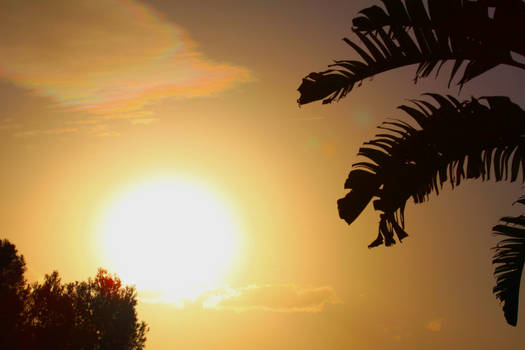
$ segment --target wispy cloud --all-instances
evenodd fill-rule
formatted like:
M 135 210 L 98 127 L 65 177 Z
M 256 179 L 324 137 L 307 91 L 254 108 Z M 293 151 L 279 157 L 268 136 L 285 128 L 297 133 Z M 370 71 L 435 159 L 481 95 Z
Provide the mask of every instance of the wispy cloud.
M 135 118 L 131 120 L 131 124 L 136 125 L 145 125 L 150 124 L 158 120 L 157 118 Z
M 172 299 L 163 295 L 162 293 L 151 291 L 139 291 L 139 296 L 142 302 L 157 303 L 169 303 L 179 308 L 192 308 L 197 307 L 205 309 L 224 310 L 231 310 L 237 312 L 243 312 L 253 310 L 259 310 L 273 312 L 295 313 L 299 312 L 314 313 L 321 312 L 327 304 L 338 304 L 343 302 L 336 294 L 333 288 L 329 286 L 304 288 L 293 284 L 267 284 L 265 285 L 251 285 L 246 287 L 234 288 L 222 288 L 202 293 L 201 295 L 191 300 L 185 299 Z
M 164 19 L 161 15 L 139 1 L 125 0 L 96 0 L 73 2 L 66 0 L 57 0 L 29 2 L 14 0 L 0 1 L 0 31 L 5 34 L 0 37 L 0 71 L 2 75 L 17 85 L 30 89 L 40 95 L 53 98 L 61 107 L 76 110 L 84 110 L 94 114 L 110 115 L 116 118 L 130 118 L 142 115 L 142 111 L 152 102 L 169 97 L 185 98 L 213 94 L 251 79 L 251 73 L 245 68 L 231 64 L 215 62 L 203 55 L 181 27 Z M 153 118 L 143 119 L 137 123 L 150 123 Z
M 52 128 L 54 129 L 34 130 L 30 130 L 18 132 L 13 135 L 14 137 L 21 138 L 30 137 L 38 135 L 57 135 L 68 134 L 77 133 L 79 129 L 75 128 Z
M 107 124 L 98 123 L 100 124 L 95 124 L 90 126 L 84 130 L 88 135 L 101 137 L 116 136 L 120 136 L 120 132 L 117 131 L 113 129 Z
M 232 310 L 238 312 L 253 310 L 260 310 L 278 312 L 305 312 L 316 313 L 322 311 L 327 304 L 337 304 L 342 302 L 337 296 L 333 288 L 329 286 L 309 288 L 303 288 L 293 284 L 269 284 L 265 285 L 253 285 L 246 287 L 234 289 L 224 289 L 212 292 L 208 294 L 203 302 L 203 307 L 207 308 L 226 309 Z
M 0 131 L 13 130 L 20 129 L 22 125 L 16 122 L 11 118 L 3 118 L 5 119 L 0 119 Z

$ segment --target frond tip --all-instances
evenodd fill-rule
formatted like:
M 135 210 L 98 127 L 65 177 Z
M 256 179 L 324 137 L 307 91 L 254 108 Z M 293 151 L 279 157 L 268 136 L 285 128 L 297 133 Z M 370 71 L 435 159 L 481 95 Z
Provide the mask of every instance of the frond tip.
M 351 191 L 338 201 L 339 216 L 350 225 L 372 200 L 375 211 L 380 211 L 379 236 L 369 247 L 383 245 L 390 246 L 406 237 L 404 214 L 405 204 L 411 196 L 416 204 L 426 201 L 431 193 L 437 193 L 448 180 L 453 188 L 466 179 L 505 180 L 516 181 L 520 173 L 525 183 L 525 111 L 505 97 L 496 96 L 459 102 L 454 97 L 429 94 L 437 104 L 423 100 L 413 101 L 414 106 L 399 107 L 413 119 L 413 123 L 397 120 L 390 120 L 378 127 L 384 132 L 376 135 L 375 139 L 365 143 L 359 150 L 358 155 L 365 157 L 365 161 L 355 163 L 344 186 Z
M 525 215 L 515 217 L 503 217 L 500 221 L 503 223 L 493 227 L 495 235 L 507 237 L 499 242 L 497 246 L 493 248 L 495 252 L 493 259 L 493 263 L 496 267 L 494 273 L 496 280 L 496 285 L 493 289 L 493 292 L 503 305 L 504 316 L 509 324 L 513 326 L 517 325 L 519 298 L 520 283 L 525 261 Z

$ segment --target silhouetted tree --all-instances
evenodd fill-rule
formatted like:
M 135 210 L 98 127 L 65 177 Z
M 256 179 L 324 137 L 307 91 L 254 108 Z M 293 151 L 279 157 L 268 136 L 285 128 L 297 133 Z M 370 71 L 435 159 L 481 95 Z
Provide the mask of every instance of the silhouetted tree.
M 0 349 L 8 349 L 15 348 L 15 346 L 20 340 L 20 334 L 18 331 L 23 325 L 24 305 L 28 294 L 28 290 L 24 276 L 26 269 L 25 262 L 23 256 L 19 255 L 14 245 L 5 239 L 0 241 Z
M 147 327 L 146 322 L 139 322 L 135 308 L 137 303 L 135 287 L 123 286 L 120 279 L 115 275 L 111 275 L 105 270 L 99 269 L 96 277 L 85 282 L 77 282 L 67 285 L 68 294 L 73 302 L 79 334 L 79 339 L 86 339 L 86 343 L 90 342 L 94 345 L 92 349 L 141 349 L 145 346 Z
M 36 283 L 32 286 L 28 306 L 28 315 L 30 338 L 30 348 L 39 349 L 46 348 L 103 350 L 108 349 L 136 350 L 143 349 L 146 340 L 147 324 L 138 321 L 135 308 L 137 303 L 135 288 L 127 286 L 123 287 L 119 277 L 109 275 L 106 270 L 99 269 L 96 277 L 87 281 L 62 284 L 57 271 L 47 276 L 42 284 Z
M 25 346 L 30 349 L 35 349 L 39 348 L 50 349 L 54 347 L 62 349 L 71 349 L 76 330 L 74 312 L 72 305 L 72 301 L 67 293 L 65 288 L 62 284 L 58 272 L 54 271 L 51 275 L 46 275 L 43 283 L 34 283 L 31 287 L 31 291 L 27 300 L 26 311 Z
M 23 274 L 25 270 L 25 264 L 22 256 L 18 256 L 14 245 L 4 240 L 0 245 L 0 301 L 2 320 L 1 337 L 0 349 L 19 349 L 23 350 L 50 349 L 77 350 L 139 350 L 144 348 L 148 329 L 146 323 L 138 321 L 136 312 L 137 298 L 135 288 L 122 285 L 121 280 L 115 275 L 111 275 L 105 270 L 99 269 L 95 278 L 80 282 L 63 283 L 57 271 L 45 276 L 43 283 L 37 282 L 30 286 L 26 284 Z
M 406 237 L 404 221 L 404 207 L 411 196 L 416 204 L 427 200 L 433 191 L 437 194 L 447 180 L 454 188 L 464 179 L 501 180 L 517 181 L 520 169 L 525 182 L 525 112 L 506 97 L 497 96 L 459 101 L 450 95 L 428 94 L 433 101 L 415 99 L 412 106 L 399 106 L 414 120 L 410 123 L 402 120 L 387 121 L 378 127 L 383 131 L 360 148 L 358 155 L 365 157 L 365 161 L 354 164 L 344 186 L 351 191 L 338 202 L 339 215 L 350 225 L 373 199 L 374 209 L 380 212 L 379 235 L 368 247 L 389 246 Z M 329 66 L 328 70 L 307 75 L 298 89 L 300 93 L 299 104 L 322 100 L 325 104 L 345 97 L 357 83 L 378 73 L 408 65 L 418 64 L 415 80 L 426 77 L 433 72 L 439 74 L 441 66 L 448 60 L 454 61 L 448 85 L 458 76 L 460 86 L 498 65 L 503 64 L 525 69 L 525 65 L 513 58 L 512 52 L 525 56 L 525 42 L 519 34 L 525 20 L 525 4 L 520 0 L 428 0 L 426 6 L 423 0 L 383 0 L 385 8 L 374 6 L 364 9 L 353 20 L 353 31 L 362 45 L 345 38 L 345 42 L 353 48 L 362 60 L 340 60 Z M 496 284 L 493 291 L 502 303 L 507 322 L 515 326 L 517 322 L 520 280 L 525 259 L 525 217 L 502 217 L 502 224 L 494 227 L 495 234 L 505 237 L 495 249 L 496 253 L 494 257 Z M 521 198 L 518 202 L 525 205 L 525 199 Z

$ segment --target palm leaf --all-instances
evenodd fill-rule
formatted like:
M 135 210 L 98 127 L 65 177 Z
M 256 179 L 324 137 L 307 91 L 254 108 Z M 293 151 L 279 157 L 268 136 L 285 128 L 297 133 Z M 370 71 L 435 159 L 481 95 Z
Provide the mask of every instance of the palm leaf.
M 501 63 L 524 69 L 525 65 L 512 59 L 511 52 L 525 55 L 525 43 L 517 33 L 523 32 L 525 28 L 523 21 L 525 17 L 525 3 L 519 0 L 483 1 L 449 0 L 428 0 L 428 12 L 421 0 L 383 0 L 385 8 L 373 6 L 360 11 L 360 15 L 353 19 L 353 31 L 363 46 L 361 46 L 345 37 L 344 41 L 353 48 L 363 61 L 338 60 L 325 71 L 310 74 L 304 78 L 299 88 L 300 96 L 297 103 L 302 104 L 320 100 L 327 103 L 343 98 L 357 83 L 376 74 L 407 65 L 418 64 L 415 80 L 426 77 L 434 71 L 438 72 L 443 63 L 449 60 L 454 62 L 450 77 L 449 84 L 459 72 L 462 64 L 467 63 L 459 81 L 460 86 Z M 493 19 L 488 14 L 490 7 L 495 8 Z
M 516 326 L 518 317 L 519 295 L 520 283 L 525 261 L 525 215 L 515 217 L 503 217 L 500 221 L 503 223 L 493 227 L 494 234 L 499 236 L 506 237 L 494 248 L 495 252 L 493 259 L 493 263 L 496 267 L 494 273 L 496 280 L 496 285 L 493 289 L 493 292 L 503 305 L 504 316 L 510 325 Z
M 401 120 L 394 120 L 383 123 L 380 128 L 391 132 L 376 135 L 376 139 L 366 143 L 359 150 L 358 156 L 366 157 L 365 161 L 355 163 L 344 186 L 351 191 L 344 197 L 338 200 L 339 216 L 350 224 L 356 219 L 369 202 L 373 201 L 374 209 L 380 212 L 379 236 L 369 247 L 384 244 L 388 246 L 394 244 L 396 235 L 400 241 L 407 236 L 405 231 L 404 210 L 407 201 L 411 196 L 416 204 L 427 200 L 432 191 L 438 194 L 444 183 L 449 181 L 452 187 L 457 186 L 465 179 L 477 179 L 488 180 L 492 172 L 496 181 L 508 180 L 515 181 L 521 171 L 523 181 L 525 181 L 525 111 L 505 97 L 487 97 L 460 102 L 452 97 L 430 94 L 434 104 L 424 100 L 414 101 L 414 107 L 406 106 L 399 107 L 415 121 L 416 126 Z

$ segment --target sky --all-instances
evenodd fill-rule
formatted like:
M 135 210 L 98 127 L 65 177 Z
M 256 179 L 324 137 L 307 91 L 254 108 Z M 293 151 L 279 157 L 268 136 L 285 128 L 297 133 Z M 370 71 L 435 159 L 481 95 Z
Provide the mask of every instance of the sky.
M 443 192 L 417 207 L 410 200 L 406 212 L 408 238 L 393 247 L 366 248 L 377 235 L 377 214 L 369 207 L 350 227 L 338 218 L 336 200 L 345 195 L 344 182 L 361 144 L 376 135 L 376 126 L 388 117 L 404 117 L 396 107 L 426 92 L 449 93 L 460 96 L 507 95 L 525 107 L 525 98 L 520 95 L 523 72 L 500 66 L 462 88 L 447 89 L 448 77 L 429 78 L 414 84 L 415 66 L 386 73 L 364 82 L 339 103 L 297 106 L 297 88 L 308 73 L 322 70 L 335 59 L 357 57 L 341 39 L 351 35 L 351 20 L 361 9 L 377 3 L 373 1 L 254 0 L 150 1 L 113 0 L 24 2 L 4 0 L 0 1 L 0 154 L 4 165 L 0 177 L 0 230 L 26 258 L 29 282 L 42 279 L 44 275 L 58 269 L 64 281 L 82 280 L 95 275 L 98 266 L 106 268 L 137 288 L 139 296 L 138 314 L 150 326 L 146 350 L 184 349 L 307 349 L 522 349 L 525 338 L 520 320 L 516 329 L 507 325 L 492 289 L 495 282 L 491 262 L 495 240 L 490 231 L 500 217 L 520 213 L 512 203 L 524 192 L 521 184 L 468 181 L 452 191 L 446 184 Z M 523 302 L 519 316 L 525 315 Z

